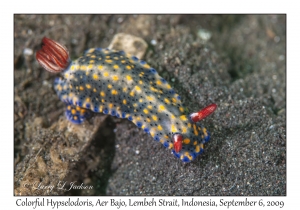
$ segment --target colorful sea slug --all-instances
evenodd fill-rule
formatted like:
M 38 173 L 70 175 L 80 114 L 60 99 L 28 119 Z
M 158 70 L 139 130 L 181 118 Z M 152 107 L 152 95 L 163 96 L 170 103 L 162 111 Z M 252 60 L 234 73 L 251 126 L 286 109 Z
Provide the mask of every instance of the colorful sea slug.
M 184 162 L 190 162 L 203 152 L 204 144 L 210 140 L 210 133 L 198 122 L 214 112 L 217 107 L 217 104 L 212 104 L 197 112 L 191 114 L 187 114 L 179 96 L 171 87 L 166 80 L 159 76 L 156 70 L 148 65 L 145 61 L 139 59 L 134 56 L 127 55 L 122 51 L 118 52 L 113 50 L 98 48 L 93 48 L 86 51 L 83 56 L 74 61 L 71 61 L 66 47 L 52 40 L 45 37 L 42 41 L 42 48 L 36 54 L 36 58 L 40 65 L 50 72 L 57 73 L 61 72 L 62 77 L 55 80 L 54 84 L 54 88 L 60 99 L 66 103 L 67 107 L 65 112 L 67 119 L 76 124 L 80 124 L 89 116 L 91 112 L 108 114 L 120 118 L 126 118 L 131 121 L 137 126 L 153 137 L 155 141 L 160 142 L 167 148 L 171 149 L 174 155 L 179 158 Z

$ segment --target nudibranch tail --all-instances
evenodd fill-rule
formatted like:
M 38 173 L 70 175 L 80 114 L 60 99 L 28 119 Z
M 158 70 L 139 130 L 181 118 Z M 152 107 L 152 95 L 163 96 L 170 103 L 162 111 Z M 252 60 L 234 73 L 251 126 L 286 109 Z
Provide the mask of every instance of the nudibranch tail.
M 216 110 L 217 106 L 216 104 L 211 104 L 209 105 L 198 112 L 194 113 L 193 112 L 190 116 L 191 121 L 195 123 L 205 118 L 211 114 Z
M 41 64 L 40 65 L 48 71 L 54 73 L 58 73 L 66 69 L 70 62 L 69 55 L 67 48 L 59 43 L 45 37 L 44 37 L 42 41 L 42 49 L 38 51 L 37 50 L 36 57 L 37 61 Z

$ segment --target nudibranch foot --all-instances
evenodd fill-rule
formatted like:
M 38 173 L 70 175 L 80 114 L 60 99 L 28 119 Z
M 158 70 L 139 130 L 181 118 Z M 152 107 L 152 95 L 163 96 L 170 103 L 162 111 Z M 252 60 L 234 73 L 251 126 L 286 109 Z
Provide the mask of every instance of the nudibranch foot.
M 81 124 L 85 120 L 91 116 L 90 110 L 85 109 L 78 106 L 71 105 L 67 105 L 67 107 L 65 113 L 67 119 L 71 122 L 75 124 Z
M 195 151 L 193 152 L 186 152 L 182 154 L 182 153 L 174 151 L 176 150 L 174 149 L 173 148 L 172 152 L 174 155 L 176 157 L 180 159 L 184 162 L 187 163 L 192 161 L 197 158 L 196 157 L 204 152 L 204 145 L 203 143 L 198 145 L 197 144 Z

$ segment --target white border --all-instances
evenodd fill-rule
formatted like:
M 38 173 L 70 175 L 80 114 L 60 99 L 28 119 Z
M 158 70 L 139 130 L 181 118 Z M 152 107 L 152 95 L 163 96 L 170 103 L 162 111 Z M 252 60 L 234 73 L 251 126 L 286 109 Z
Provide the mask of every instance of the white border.
M 287 137 L 289 141 L 287 143 L 287 155 L 288 159 L 287 166 L 288 171 L 287 190 L 287 197 L 269 197 L 276 200 L 285 200 L 285 207 L 294 207 L 299 206 L 297 193 L 300 188 L 299 181 L 299 154 L 298 150 L 299 146 L 298 122 L 299 94 L 299 48 L 299 14 L 297 4 L 293 4 L 292 1 L 276 2 L 272 0 L 262 1 L 255 0 L 244 2 L 246 1 L 192 1 L 188 0 L 175 2 L 154 0 L 150 1 L 121 1 L 117 0 L 111 1 L 95 1 L 81 2 L 54 0 L 48 1 L 28 1 L 14 1 L 7 2 L 1 6 L 1 44 L 2 48 L 1 55 L 1 93 L 2 99 L 1 108 L 2 112 L 1 129 L 1 158 L 2 162 L 1 166 L 1 206 L 6 207 L 15 207 L 15 202 L 18 197 L 13 197 L 13 160 L 12 156 L 13 152 L 13 68 L 13 21 L 15 13 L 129 13 L 204 13 L 206 14 L 211 13 L 215 14 L 224 13 L 283 13 L 287 13 L 287 109 Z M 61 197 L 53 197 L 53 199 L 59 200 Z M 213 197 L 213 199 L 221 199 L 218 197 Z M 250 197 L 250 199 L 258 198 L 260 197 Z M 261 197 L 266 200 L 268 197 Z M 208 197 L 201 198 L 207 200 Z M 63 197 L 64 200 L 68 198 Z

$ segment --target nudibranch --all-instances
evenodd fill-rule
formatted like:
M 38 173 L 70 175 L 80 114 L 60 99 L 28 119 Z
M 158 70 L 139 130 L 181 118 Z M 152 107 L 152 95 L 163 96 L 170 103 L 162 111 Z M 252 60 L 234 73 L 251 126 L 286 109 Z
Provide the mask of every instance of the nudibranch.
M 97 48 L 93 48 L 86 51 L 83 56 L 74 61 L 70 60 L 68 51 L 66 47 L 48 38 L 44 37 L 42 41 L 42 48 L 36 54 L 36 58 L 42 67 L 51 72 L 56 73 L 60 73 L 61 77 L 55 79 L 54 88 L 61 100 L 66 103 L 66 110 L 65 112 L 67 119 L 76 124 L 80 124 L 89 116 L 91 112 L 109 114 L 118 118 L 126 118 L 152 136 L 155 141 L 160 142 L 167 148 L 171 149 L 173 154 L 184 162 L 189 162 L 193 160 L 204 151 L 204 144 L 210 140 L 210 133 L 199 122 L 215 111 L 217 107 L 217 104 L 212 104 L 197 112 L 188 115 L 179 97 L 165 79 L 159 76 L 156 70 L 148 65 L 145 61 L 141 60 L 134 56 L 128 55 L 123 51 L 116 51 L 108 49 Z

